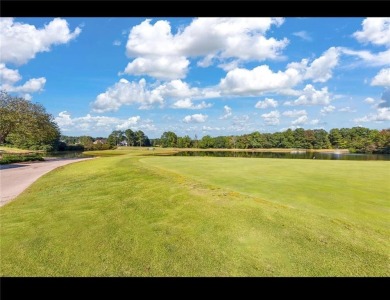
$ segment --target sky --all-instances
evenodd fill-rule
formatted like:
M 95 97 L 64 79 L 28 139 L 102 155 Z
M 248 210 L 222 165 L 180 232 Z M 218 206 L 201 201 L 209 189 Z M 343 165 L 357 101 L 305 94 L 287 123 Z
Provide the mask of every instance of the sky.
M 299 128 L 310 129 L 326 129 L 360 126 L 376 129 L 390 128 L 390 18 L 318 18 L 252 18 L 142 18 L 138 17 L 102 18 L 42 18 L 0 18 L 0 89 L 43 105 L 54 117 L 63 135 L 79 136 L 106 137 L 114 130 L 141 130 L 150 138 L 159 138 L 164 131 L 173 131 L 178 135 L 201 136 L 240 135 L 256 131 L 269 133 Z

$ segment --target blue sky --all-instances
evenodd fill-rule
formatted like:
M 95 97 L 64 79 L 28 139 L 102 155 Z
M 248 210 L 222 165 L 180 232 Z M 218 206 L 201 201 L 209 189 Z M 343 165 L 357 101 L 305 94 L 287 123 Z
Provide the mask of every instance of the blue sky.
M 64 135 L 108 136 L 113 130 L 122 129 L 142 130 L 151 138 L 160 137 L 164 131 L 175 131 L 179 136 L 201 137 L 207 134 L 212 136 L 249 133 L 254 131 L 267 132 L 283 131 L 289 128 L 324 129 L 359 126 L 381 129 L 390 127 L 390 18 L 160 18 L 74 18 L 0 18 L 0 89 L 42 104 L 55 119 Z

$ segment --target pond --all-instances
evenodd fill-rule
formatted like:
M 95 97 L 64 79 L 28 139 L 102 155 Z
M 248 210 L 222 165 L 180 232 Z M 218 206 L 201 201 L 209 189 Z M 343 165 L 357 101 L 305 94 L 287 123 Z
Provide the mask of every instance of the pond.
M 353 153 L 317 152 L 299 152 L 295 153 L 291 152 L 262 152 L 242 151 L 238 152 L 228 151 L 182 151 L 177 153 L 173 154 L 173 156 L 201 156 L 224 157 L 236 157 L 259 158 L 276 158 L 299 159 L 312 159 L 335 160 L 390 160 L 390 154 L 357 154 Z
M 85 158 L 92 157 L 94 156 L 83 154 L 83 152 L 81 151 L 60 151 L 56 152 L 48 152 L 44 154 L 44 157 L 48 157 L 65 158 Z

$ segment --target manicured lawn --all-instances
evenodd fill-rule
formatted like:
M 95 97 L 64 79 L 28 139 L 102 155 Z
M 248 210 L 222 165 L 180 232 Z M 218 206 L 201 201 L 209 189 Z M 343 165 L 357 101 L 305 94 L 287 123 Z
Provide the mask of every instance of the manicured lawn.
M 389 276 L 389 226 L 385 219 L 389 212 L 388 162 L 363 162 L 303 161 L 300 165 L 294 160 L 193 157 L 145 157 L 129 154 L 120 156 L 104 157 L 59 168 L 41 178 L 14 201 L 0 208 L 0 248 L 0 276 Z M 295 184 L 300 182 L 308 184 L 309 189 Z

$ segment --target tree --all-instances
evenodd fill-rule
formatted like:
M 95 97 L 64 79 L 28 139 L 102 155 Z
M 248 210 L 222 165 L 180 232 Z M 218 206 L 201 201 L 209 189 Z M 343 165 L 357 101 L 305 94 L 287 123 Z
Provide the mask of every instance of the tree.
M 143 131 L 139 130 L 135 132 L 136 140 L 136 141 L 139 146 L 140 147 L 145 144 L 145 142 L 147 138 L 147 137 L 144 133 Z
M 125 139 L 124 132 L 120 130 L 114 130 L 109 136 L 107 141 L 109 145 L 113 147 L 117 146 Z
M 130 146 L 134 146 L 136 143 L 136 137 L 135 132 L 130 129 L 126 129 L 128 130 L 124 130 L 126 131 L 124 132 L 127 140 L 128 145 Z
M 174 132 L 170 131 L 166 131 L 168 132 L 164 132 L 160 138 L 161 146 L 164 147 L 177 147 L 177 143 L 178 139 L 177 135 Z
M 20 97 L 13 97 L 3 91 L 0 94 L 0 144 L 8 143 L 20 148 L 49 150 L 53 150 L 58 145 L 60 136 L 60 131 L 51 114 L 47 113 L 45 109 L 41 104 L 33 103 Z

